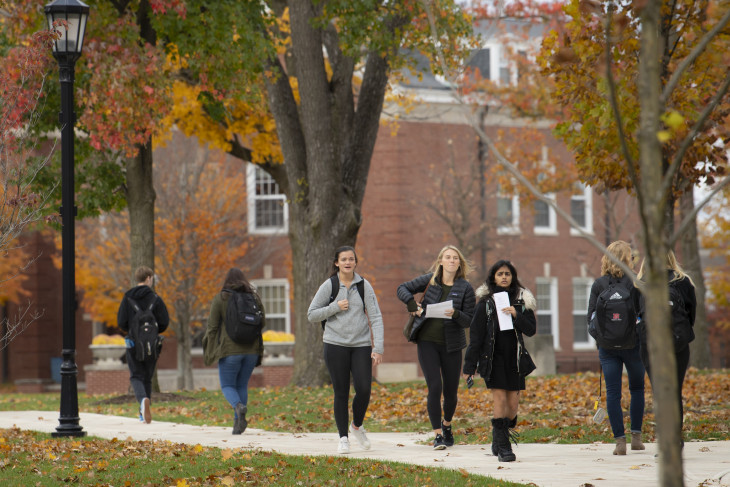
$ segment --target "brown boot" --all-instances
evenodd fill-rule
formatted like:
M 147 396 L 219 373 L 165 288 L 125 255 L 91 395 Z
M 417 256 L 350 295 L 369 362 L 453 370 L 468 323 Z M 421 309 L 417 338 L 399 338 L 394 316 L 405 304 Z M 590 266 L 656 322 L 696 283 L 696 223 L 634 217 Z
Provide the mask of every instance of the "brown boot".
M 631 435 L 631 450 L 645 450 L 645 447 L 641 439 L 641 433 L 639 432 L 632 432 Z
M 626 455 L 626 438 L 625 436 L 620 438 L 616 438 L 616 446 L 613 452 L 613 455 Z

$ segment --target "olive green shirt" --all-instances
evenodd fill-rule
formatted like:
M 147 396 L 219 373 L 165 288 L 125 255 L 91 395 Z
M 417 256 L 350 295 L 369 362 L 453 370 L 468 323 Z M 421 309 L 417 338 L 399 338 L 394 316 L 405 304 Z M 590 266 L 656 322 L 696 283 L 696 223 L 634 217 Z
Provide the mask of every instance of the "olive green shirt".
M 428 341 L 440 344 L 445 344 L 444 325 L 444 318 L 428 318 L 423 324 L 418 335 L 418 341 Z M 446 300 L 453 286 L 449 285 L 442 285 L 442 293 L 439 302 Z
M 204 359 L 206 365 L 211 365 L 226 356 L 246 354 L 256 354 L 263 356 L 264 351 L 262 338 L 260 336 L 253 344 L 239 344 L 230 339 L 225 329 L 225 316 L 230 295 L 228 292 L 220 292 L 215 295 L 211 304 L 207 327 L 205 335 L 203 339 Z M 261 324 L 262 330 L 265 326 L 265 311 L 258 295 L 254 294 L 257 302 L 264 316 Z

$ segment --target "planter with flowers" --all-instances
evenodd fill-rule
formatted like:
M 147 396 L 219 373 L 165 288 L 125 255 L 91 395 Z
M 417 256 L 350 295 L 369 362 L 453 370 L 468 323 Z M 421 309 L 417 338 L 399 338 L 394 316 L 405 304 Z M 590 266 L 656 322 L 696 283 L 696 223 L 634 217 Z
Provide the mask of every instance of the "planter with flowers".
M 262 335 L 264 343 L 264 357 L 292 357 L 295 343 L 295 339 L 294 334 L 270 330 L 269 330 L 263 333 Z
M 92 343 L 89 347 L 92 352 L 95 364 L 101 366 L 114 366 L 121 365 L 121 360 L 126 351 L 125 339 L 120 335 L 112 335 L 100 334 L 93 338 Z

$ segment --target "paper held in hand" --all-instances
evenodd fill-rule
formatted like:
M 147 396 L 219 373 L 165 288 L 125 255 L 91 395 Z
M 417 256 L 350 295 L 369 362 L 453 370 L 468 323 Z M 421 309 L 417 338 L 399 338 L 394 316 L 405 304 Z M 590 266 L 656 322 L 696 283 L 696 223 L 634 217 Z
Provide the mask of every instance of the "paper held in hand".
M 453 300 L 449 300 L 444 302 L 429 304 L 426 308 L 426 318 L 450 318 L 445 315 L 445 312 L 453 308 Z
M 493 295 L 493 298 L 497 312 L 498 319 L 499 321 L 500 331 L 510 330 L 514 329 L 512 318 L 511 314 L 503 312 L 502 309 L 510 306 L 509 297 L 507 292 L 498 292 Z

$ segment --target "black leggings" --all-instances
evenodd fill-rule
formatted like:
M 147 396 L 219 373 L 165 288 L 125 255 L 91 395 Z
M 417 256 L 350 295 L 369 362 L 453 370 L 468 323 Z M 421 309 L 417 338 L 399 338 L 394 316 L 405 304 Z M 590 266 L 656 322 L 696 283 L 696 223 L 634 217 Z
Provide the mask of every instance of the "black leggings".
M 458 400 L 458 388 L 461 371 L 462 357 L 462 351 L 447 352 L 445 344 L 439 344 L 428 341 L 417 341 L 418 359 L 428 387 L 427 410 L 433 430 L 441 429 L 441 397 L 443 392 L 443 420 L 449 422 L 451 421 L 455 412 Z
M 350 375 L 352 375 L 355 393 L 352 405 L 353 413 L 353 423 L 357 428 L 362 425 L 370 400 L 372 376 L 371 347 L 347 347 L 324 343 L 324 360 L 330 374 L 334 395 L 334 414 L 339 436 L 348 436 L 349 418 L 348 405 L 350 389 Z
M 675 352 L 676 363 L 677 367 L 677 382 L 678 400 L 680 416 L 680 439 L 682 435 L 683 417 L 683 407 L 682 392 L 684 379 L 689 365 L 690 355 L 690 347 L 686 346 L 681 352 Z M 653 383 L 651 367 L 649 361 L 647 346 L 642 342 L 641 351 L 641 358 L 653 388 Z

